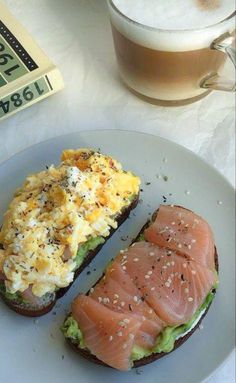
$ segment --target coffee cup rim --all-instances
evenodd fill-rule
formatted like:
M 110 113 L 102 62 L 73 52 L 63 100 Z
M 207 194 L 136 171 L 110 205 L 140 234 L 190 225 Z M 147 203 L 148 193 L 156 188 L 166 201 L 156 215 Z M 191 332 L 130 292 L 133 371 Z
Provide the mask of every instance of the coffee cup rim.
M 235 11 L 230 15 L 222 20 L 214 24 L 212 24 L 202 28 L 196 28 L 176 29 L 168 29 L 152 27 L 141 23 L 134 20 L 129 17 L 120 11 L 113 2 L 115 0 L 107 0 L 108 4 L 112 7 L 115 12 L 132 24 L 133 24 L 141 28 L 151 31 L 172 33 L 197 32 L 198 32 L 213 28 L 222 24 L 236 16 L 236 11 Z

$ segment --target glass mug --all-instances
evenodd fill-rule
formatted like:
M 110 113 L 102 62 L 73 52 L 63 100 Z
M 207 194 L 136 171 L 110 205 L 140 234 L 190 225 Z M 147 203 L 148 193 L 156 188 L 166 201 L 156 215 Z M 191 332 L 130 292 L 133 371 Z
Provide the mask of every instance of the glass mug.
M 161 105 L 184 105 L 196 101 L 209 94 L 212 90 L 235 91 L 235 82 L 220 75 L 228 56 L 235 65 L 235 50 L 233 46 L 235 39 L 235 13 L 218 23 L 201 29 L 167 30 L 146 26 L 130 19 L 117 8 L 112 0 L 108 0 L 108 4 L 110 16 L 115 49 L 121 78 L 129 89 L 149 102 Z

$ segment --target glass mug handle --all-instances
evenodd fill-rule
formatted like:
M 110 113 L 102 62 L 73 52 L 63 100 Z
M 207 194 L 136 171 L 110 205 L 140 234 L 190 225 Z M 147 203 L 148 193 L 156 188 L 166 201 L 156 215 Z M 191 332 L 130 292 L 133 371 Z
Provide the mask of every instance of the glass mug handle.
M 227 91 L 232 92 L 236 90 L 236 85 L 235 81 L 226 78 L 215 73 L 204 78 L 200 84 L 201 88 L 219 90 Z M 235 42 L 235 37 L 228 33 L 225 34 L 214 40 L 210 47 L 211 49 L 220 51 L 224 53 L 228 56 L 235 66 L 236 66 L 235 48 L 233 46 L 234 40 Z

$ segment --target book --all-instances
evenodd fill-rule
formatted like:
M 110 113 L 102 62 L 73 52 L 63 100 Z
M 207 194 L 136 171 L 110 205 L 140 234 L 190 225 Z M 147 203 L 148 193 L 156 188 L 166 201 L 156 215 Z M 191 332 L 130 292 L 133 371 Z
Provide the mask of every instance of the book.
M 30 35 L 11 13 L 1 0 L 0 1 L 0 122 L 5 118 L 55 93 L 64 87 L 63 79 L 59 70 L 47 56 L 38 46 Z

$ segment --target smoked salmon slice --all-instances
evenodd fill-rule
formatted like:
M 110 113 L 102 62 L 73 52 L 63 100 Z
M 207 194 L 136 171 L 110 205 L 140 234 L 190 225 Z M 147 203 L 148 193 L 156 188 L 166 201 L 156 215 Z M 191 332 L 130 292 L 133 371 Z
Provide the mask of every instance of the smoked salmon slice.
M 120 370 L 127 370 L 131 368 L 131 362 L 130 358 L 136 334 L 142 323 L 140 320 L 131 315 L 127 314 L 118 313 L 109 309 L 95 300 L 88 296 L 80 295 L 75 300 L 72 305 L 72 313 L 83 333 L 84 343 L 87 348 L 102 361 L 110 366 Z
M 127 257 L 124 252 L 120 263 L 115 261 L 112 264 L 107 270 L 104 276 L 95 287 L 90 290 L 89 296 L 114 311 L 125 313 L 135 316 L 143 323 L 137 333 L 135 340 L 136 345 L 150 349 L 154 347 L 157 336 L 166 325 L 156 314 L 154 311 L 145 300 L 141 292 L 131 279 L 130 277 L 123 269 L 127 261 Z
M 146 242 L 137 242 L 130 247 L 126 253 L 126 262 L 124 272 L 128 274 L 139 290 L 145 300 L 148 304 L 155 312 L 159 318 L 168 325 L 177 325 L 187 323 L 193 316 L 196 311 L 203 303 L 208 293 L 216 282 L 216 275 L 214 271 L 196 262 L 191 261 L 169 249 L 161 248 L 157 245 Z M 114 261 L 122 264 L 123 256 L 121 253 Z
M 175 250 L 187 256 L 188 258 L 212 269 L 215 269 L 214 252 L 215 252 L 213 235 L 209 224 L 202 218 L 191 211 L 184 208 L 172 205 L 171 206 L 161 205 L 157 213 L 155 221 L 145 230 L 144 235 L 146 240 L 152 243 L 154 243 L 160 246 Z

